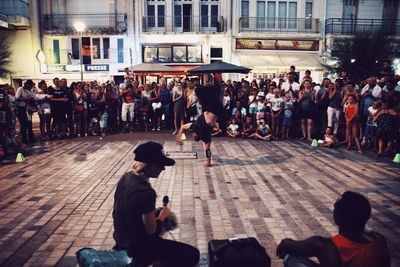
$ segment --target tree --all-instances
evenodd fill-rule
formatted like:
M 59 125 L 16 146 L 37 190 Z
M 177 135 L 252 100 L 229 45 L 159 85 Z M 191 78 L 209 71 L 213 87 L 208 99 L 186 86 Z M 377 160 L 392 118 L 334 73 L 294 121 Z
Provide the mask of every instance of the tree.
M 344 69 L 354 81 L 360 81 L 372 75 L 377 75 L 381 69 L 384 60 L 391 59 L 394 54 L 394 50 L 393 42 L 388 35 L 381 32 L 373 34 L 367 33 L 361 33 L 355 34 L 353 38 L 339 41 L 335 41 L 332 51 L 332 57 L 338 61 L 334 66 L 325 65 L 329 72 L 334 73 L 338 73 Z
M 0 32 L 0 77 L 5 77 L 11 73 L 10 67 L 11 61 L 11 50 L 10 45 L 8 41 L 8 35 L 5 33 Z

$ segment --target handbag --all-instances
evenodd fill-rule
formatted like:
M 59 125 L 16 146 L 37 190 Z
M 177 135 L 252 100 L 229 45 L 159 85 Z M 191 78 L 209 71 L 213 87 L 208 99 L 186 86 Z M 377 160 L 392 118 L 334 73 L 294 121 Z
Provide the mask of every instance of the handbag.
M 238 239 L 238 238 L 219 240 L 213 240 L 209 241 L 208 245 L 209 261 L 210 267 L 241 267 L 245 266 L 258 267 L 271 267 L 271 259 L 267 253 L 264 247 L 259 243 L 257 239 L 253 237 L 248 238 L 244 238 Z

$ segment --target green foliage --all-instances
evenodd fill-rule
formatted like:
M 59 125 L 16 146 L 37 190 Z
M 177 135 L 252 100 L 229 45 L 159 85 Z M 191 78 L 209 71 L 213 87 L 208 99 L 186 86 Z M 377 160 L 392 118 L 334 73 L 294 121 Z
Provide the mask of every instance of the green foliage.
M 372 75 L 377 75 L 381 69 L 383 64 L 383 61 L 389 59 L 389 60 L 393 58 L 394 52 L 393 41 L 386 35 L 382 33 L 375 34 L 357 34 L 352 38 L 339 41 L 335 41 L 332 51 L 332 56 L 337 60 L 337 64 L 333 66 L 324 65 L 332 73 L 338 73 L 343 70 L 347 71 L 347 72 L 354 81 L 360 81 Z
M 4 32 L 0 32 L 0 77 L 6 77 L 7 75 L 11 73 L 10 67 L 11 61 L 11 52 L 10 45 L 8 41 L 8 35 Z

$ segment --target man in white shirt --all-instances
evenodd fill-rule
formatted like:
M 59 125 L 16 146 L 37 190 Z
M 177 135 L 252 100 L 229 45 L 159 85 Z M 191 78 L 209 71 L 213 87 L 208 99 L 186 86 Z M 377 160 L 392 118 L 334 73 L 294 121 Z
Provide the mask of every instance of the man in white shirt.
M 363 97 L 367 94 L 370 89 L 371 87 L 372 89 L 372 96 L 377 99 L 380 99 L 382 96 L 382 89 L 378 84 L 377 86 L 377 81 L 375 77 L 369 77 L 367 81 L 368 84 L 363 88 L 361 92 L 361 96 Z
M 294 76 L 292 73 L 289 73 L 287 76 L 287 81 L 282 84 L 281 89 L 284 90 L 285 93 L 290 92 L 292 96 L 293 101 L 294 100 L 295 94 L 300 88 L 300 84 L 296 82 L 295 83 Z

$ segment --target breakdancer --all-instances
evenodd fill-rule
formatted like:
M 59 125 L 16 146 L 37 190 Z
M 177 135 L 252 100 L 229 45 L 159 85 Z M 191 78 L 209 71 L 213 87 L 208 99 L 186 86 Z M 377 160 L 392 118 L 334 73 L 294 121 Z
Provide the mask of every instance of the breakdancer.
M 182 133 L 189 130 L 192 134 L 193 140 L 197 142 L 201 140 L 204 144 L 204 147 L 206 159 L 205 165 L 211 168 L 211 137 L 214 127 L 219 126 L 218 121 L 217 123 L 218 117 L 222 117 L 223 111 L 222 103 L 220 100 L 220 89 L 218 85 L 213 86 L 207 86 L 199 87 L 195 89 L 196 95 L 198 96 L 200 103 L 202 107 L 202 113 L 196 121 L 189 123 L 183 124 L 177 133 L 176 140 L 179 144 L 183 144 L 181 139 Z

